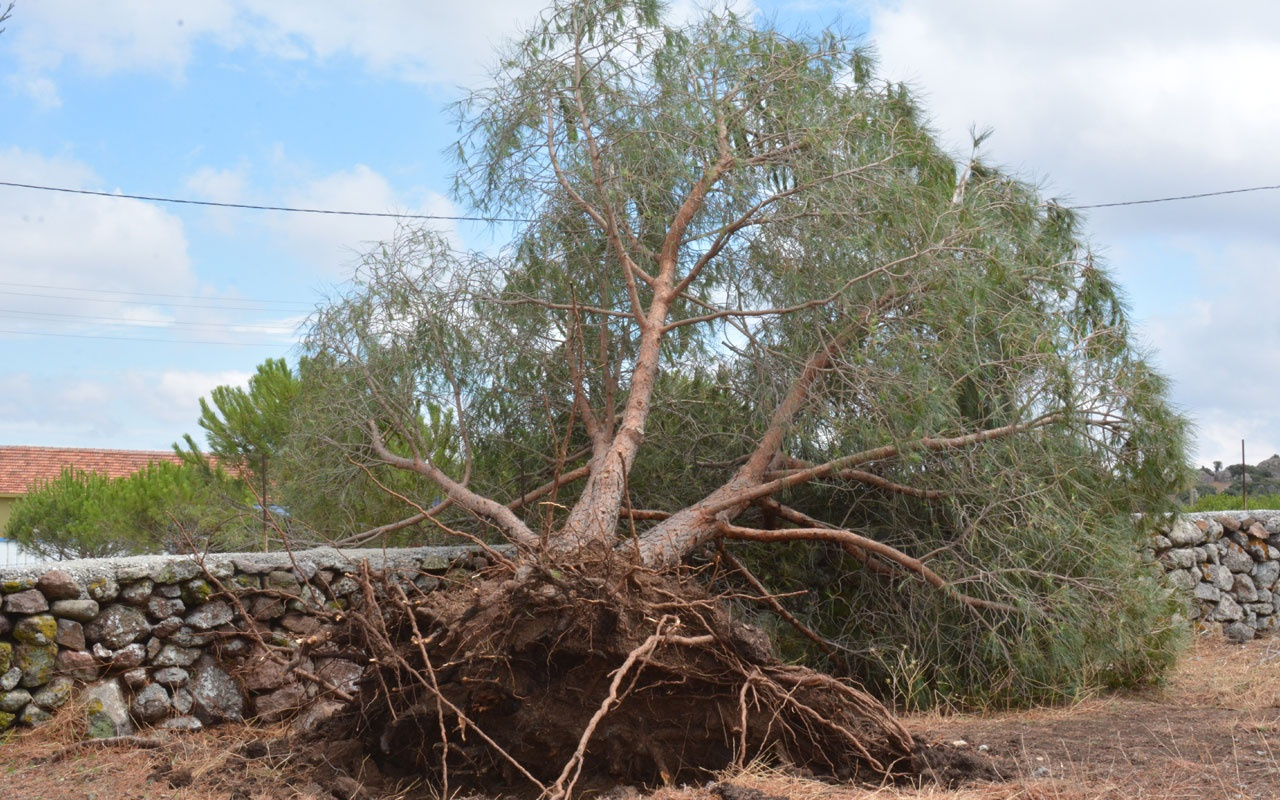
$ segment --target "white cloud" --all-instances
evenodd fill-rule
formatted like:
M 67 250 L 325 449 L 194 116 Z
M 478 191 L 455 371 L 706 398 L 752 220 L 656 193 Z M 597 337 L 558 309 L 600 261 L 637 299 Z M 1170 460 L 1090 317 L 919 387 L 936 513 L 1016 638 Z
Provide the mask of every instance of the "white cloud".
M 482 77 L 496 45 L 528 25 L 545 5 L 544 0 L 487 0 L 482 4 L 424 3 L 413 0 L 370 0 L 360 3 L 313 0 L 173 0 L 162 4 L 107 0 L 87 4 L 72 0 L 45 0 L 22 8 L 21 18 L 13 20 L 9 34 L 31 81 L 41 78 L 69 63 L 96 74 L 130 71 L 156 72 L 180 80 L 196 46 L 204 40 L 229 49 L 245 48 L 271 57 L 288 59 L 352 57 L 372 71 L 410 81 L 440 83 L 450 87 Z
M 1280 66 L 1280 5 L 1248 0 L 1207 8 L 1190 0 L 1071 0 L 1028 3 L 1021 0 L 904 0 L 897 2 L 868 1 L 871 40 L 881 55 L 882 75 L 914 85 L 949 149 L 966 156 L 968 128 L 995 128 L 983 154 L 1077 203 L 1111 202 L 1273 184 L 1280 173 L 1279 106 L 1269 101 Z M 1174 382 L 1173 398 L 1199 423 L 1197 454 L 1203 460 L 1238 458 L 1240 438 L 1250 441 L 1251 457 L 1265 458 L 1280 444 L 1280 413 L 1270 399 L 1280 393 L 1280 330 L 1269 302 L 1280 294 L 1280 192 L 1089 211 L 1090 230 L 1134 298 L 1143 332 Z

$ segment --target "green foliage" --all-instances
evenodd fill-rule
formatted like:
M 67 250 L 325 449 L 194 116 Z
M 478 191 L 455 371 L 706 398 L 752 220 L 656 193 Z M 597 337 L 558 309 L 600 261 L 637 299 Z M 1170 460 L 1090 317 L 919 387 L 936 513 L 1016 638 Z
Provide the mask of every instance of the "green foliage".
M 270 483 L 269 464 L 282 449 L 291 428 L 300 382 L 283 359 L 268 359 L 257 367 L 247 389 L 226 385 L 216 387 L 210 392 L 210 399 L 200 398 L 201 414 L 197 422 L 205 431 L 209 449 L 223 468 L 237 471 L 253 480 L 253 486 Z M 189 453 L 198 454 L 200 449 L 189 435 L 184 438 Z
M 959 164 L 937 144 L 909 90 L 877 78 L 868 54 L 833 32 L 792 38 L 723 13 L 679 27 L 664 24 L 652 2 L 563 0 L 504 54 L 492 83 L 460 106 L 458 194 L 485 214 L 524 219 L 509 249 L 496 255 L 458 252 L 444 237 L 408 228 L 367 256 L 348 294 L 316 314 L 307 343 L 321 401 L 306 417 L 315 441 L 342 448 L 341 470 L 322 483 L 340 492 L 344 475 L 382 467 L 365 434 L 373 427 L 399 456 L 438 466 L 455 483 L 504 505 L 574 469 L 603 474 L 608 437 L 626 412 L 644 418 L 630 433 L 643 442 L 624 475 L 626 504 L 651 516 L 598 508 L 608 534 L 703 543 L 714 540 L 715 522 L 698 518 L 698 502 L 719 491 L 723 518 L 764 529 L 789 526 L 771 508 L 723 499 L 765 485 L 787 507 L 905 554 L 896 561 L 818 543 L 741 547 L 749 564 L 774 590 L 808 592 L 787 602 L 839 647 L 827 664 L 926 705 L 945 695 L 965 704 L 1011 704 L 1073 697 L 1093 687 L 1142 683 L 1168 665 L 1178 636 L 1168 623 L 1172 605 L 1139 561 L 1134 512 L 1165 512 L 1186 482 L 1186 421 L 1167 403 L 1167 388 L 1132 338 L 1122 293 L 1088 245 L 1076 215 L 979 156 Z M 526 525 L 554 540 L 573 504 L 599 498 L 578 482 L 519 508 Z M 420 509 L 437 500 L 441 488 L 415 475 L 396 489 Z M 494 516 L 450 509 L 449 526 L 492 536 Z M 944 588 L 921 581 L 916 559 L 939 576 Z M 669 296 L 660 320 L 643 317 Z M 449 408 L 448 425 L 424 411 Z M 740 471 L 767 460 L 763 475 Z
M 1208 511 L 1235 511 L 1243 509 L 1244 502 L 1238 490 L 1233 494 L 1228 489 L 1218 494 L 1201 494 L 1195 503 L 1190 505 L 1186 510 L 1191 512 Z M 1272 493 L 1255 495 L 1250 491 L 1247 502 L 1249 509 L 1280 509 L 1280 494 Z
M 88 558 L 151 553 L 243 549 L 252 526 L 251 496 L 241 482 L 200 465 L 158 461 L 128 477 L 111 479 L 101 474 L 66 468 L 59 477 L 36 487 L 17 503 L 5 530 L 5 536 L 22 544 L 27 551 L 51 559 Z

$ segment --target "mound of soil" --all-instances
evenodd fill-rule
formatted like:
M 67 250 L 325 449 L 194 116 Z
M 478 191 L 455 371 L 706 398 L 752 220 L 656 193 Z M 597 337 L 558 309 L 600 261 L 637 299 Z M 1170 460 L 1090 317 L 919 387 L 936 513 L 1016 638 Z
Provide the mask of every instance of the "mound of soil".
M 612 561 L 581 570 L 530 565 L 500 567 L 451 587 L 429 591 L 395 580 L 368 580 L 363 605 L 350 610 L 344 645 L 371 653 L 377 664 L 365 677 L 359 700 L 328 737 L 359 740 L 385 773 L 423 776 L 436 786 L 490 793 L 522 793 L 555 797 L 588 788 L 704 781 L 719 769 L 756 760 L 789 764 L 832 779 L 883 779 L 917 769 L 910 736 L 878 701 L 853 687 L 811 670 L 778 662 L 763 634 L 734 620 L 722 604 L 691 583 Z

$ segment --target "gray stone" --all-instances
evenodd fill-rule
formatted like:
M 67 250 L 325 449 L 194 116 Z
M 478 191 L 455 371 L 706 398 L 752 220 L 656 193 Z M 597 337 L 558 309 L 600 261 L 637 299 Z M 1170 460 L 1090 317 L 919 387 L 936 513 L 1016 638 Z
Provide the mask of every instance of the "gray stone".
M 26 590 L 5 596 L 3 603 L 3 609 L 6 613 L 29 614 L 38 614 L 48 610 L 49 606 L 45 596 L 37 590 L 33 589 Z
M 119 681 L 114 679 L 90 686 L 85 692 L 86 710 L 88 725 L 87 737 L 92 738 L 111 738 L 133 734 L 135 729 L 129 714 L 124 692 Z
M 213 638 L 214 634 L 209 631 L 198 631 L 187 625 L 182 625 L 170 635 L 169 640 L 171 643 L 181 647 L 202 647 L 206 644 Z
M 1273 594 L 1270 590 L 1259 588 L 1258 590 L 1258 598 L 1257 602 L 1270 604 L 1273 598 Z
M 167 639 L 184 626 L 184 622 L 180 617 L 172 616 L 161 620 L 154 625 L 152 629 L 152 636 L 164 639 Z
M 32 702 L 47 710 L 54 710 L 63 706 L 71 699 L 74 693 L 74 683 L 69 677 L 56 677 L 32 695 Z
M 0 613 L 0 637 L 7 633 L 13 628 L 9 618 Z
M 1222 558 L 1222 564 L 1228 568 L 1232 573 L 1248 573 L 1253 569 L 1254 563 L 1254 559 L 1246 552 L 1242 549 L 1237 547 L 1229 547 Z
M 1169 549 L 1172 545 L 1169 539 L 1163 535 L 1157 534 L 1152 536 L 1150 541 L 1152 549 L 1158 552 Z M 339 591 L 336 586 L 334 588 L 335 592 Z
M 181 715 L 186 715 L 191 713 L 194 704 L 194 700 L 190 692 L 184 688 L 175 688 L 172 699 L 174 711 Z
M 24 689 L 16 689 L 0 694 L 0 711 L 12 714 L 16 714 L 32 700 L 32 694 L 28 691 Z
M 1213 611 L 1212 618 L 1218 621 L 1229 622 L 1233 622 L 1242 620 L 1244 615 L 1243 610 L 1235 600 L 1228 595 L 1223 595 Z
M 15 666 L 0 676 L 0 690 L 9 691 L 15 689 L 20 683 L 22 676 L 22 670 Z
M 1193 548 L 1177 548 L 1166 551 L 1161 557 L 1167 564 L 1176 569 L 1188 569 L 1197 563 L 1195 551 Z
M 36 581 L 36 588 L 49 600 L 63 600 L 80 598 L 82 594 L 82 589 L 75 577 L 64 570 L 56 569 L 45 573 Z
M 237 722 L 243 720 L 246 708 L 246 702 L 238 684 L 209 656 L 204 656 L 195 666 L 188 688 L 192 695 L 194 703 L 193 712 L 205 725 L 231 721 Z
M 24 724 L 31 726 L 37 726 L 45 723 L 53 719 L 53 715 L 48 711 L 32 703 L 26 706 L 17 718 Z
M 255 620 L 266 621 L 279 618 L 285 614 L 286 609 L 283 601 L 277 597 L 257 596 L 250 600 L 246 609 Z
M 1271 603 L 1269 602 L 1254 602 L 1245 604 L 1246 611 L 1251 613 L 1260 620 L 1263 617 L 1268 617 L 1272 615 L 1273 611 Z
M 123 672 L 120 677 L 129 688 L 135 691 L 139 690 L 147 684 L 149 680 L 146 668 L 135 668 Z
M 1174 521 L 1166 535 L 1173 547 L 1188 547 L 1204 543 L 1207 538 L 1204 531 L 1184 517 L 1178 517 Z
M 219 600 L 206 603 L 187 615 L 186 622 L 193 627 L 203 630 L 208 630 L 232 621 L 234 614 L 230 605 L 223 601 Z
M 1215 519 L 1222 527 L 1227 532 L 1234 532 L 1240 530 L 1240 518 L 1232 515 L 1223 514 L 1216 517 Z
M 57 629 L 56 640 L 59 645 L 72 650 L 82 651 L 86 649 L 86 641 L 81 623 L 67 619 L 58 619 L 56 623 Z
M 110 662 L 112 669 L 124 671 L 139 667 L 145 662 L 147 651 L 145 646 L 140 643 L 133 643 L 113 653 L 110 658 Z
M 108 603 L 114 601 L 119 595 L 119 585 L 114 578 L 107 576 L 102 576 L 89 581 L 87 589 L 90 598 L 100 603 Z
M 167 730 L 192 731 L 196 731 L 201 729 L 205 726 L 197 717 L 185 715 L 170 718 L 163 721 L 157 727 Z
M 1207 542 L 1214 542 L 1221 538 L 1224 532 L 1224 529 L 1221 523 L 1214 518 L 1200 520 L 1201 525 L 1197 525 L 1205 532 Z
M 160 649 L 150 660 L 153 665 L 159 667 L 168 667 L 172 666 L 185 667 L 194 664 L 201 654 L 200 650 L 196 648 L 186 648 L 171 644 L 165 644 Z
M 299 581 L 297 576 L 291 571 L 275 571 L 267 574 L 264 580 L 264 588 L 293 593 L 297 591 L 299 586 Z
M 1167 573 L 1166 579 L 1167 585 L 1176 590 L 1187 591 L 1191 591 L 1199 582 L 1197 578 L 1189 571 L 1184 569 L 1177 569 Z
M 1193 596 L 1199 600 L 1211 602 L 1217 602 L 1221 596 L 1221 591 L 1217 587 L 1210 583 L 1200 582 L 1194 588 Z
M 1230 570 L 1224 565 L 1207 564 L 1202 567 L 1206 580 L 1210 582 L 1217 588 L 1224 591 L 1230 590 L 1234 583 L 1234 577 Z
M 1251 603 L 1258 601 L 1258 594 L 1251 578 L 1246 574 L 1235 574 L 1232 593 L 1237 601 L 1245 603 Z
M 1251 573 L 1256 586 L 1263 589 L 1269 589 L 1274 588 L 1278 580 L 1280 580 L 1280 561 L 1266 561 L 1255 565 Z
M 1234 622 L 1225 627 L 1223 632 L 1226 638 L 1237 643 L 1243 643 L 1251 640 L 1255 638 L 1256 632 L 1254 628 L 1241 622 Z
M 143 578 L 124 587 L 120 593 L 120 600 L 131 605 L 141 605 L 147 602 L 151 598 L 155 583 L 148 578 Z
M 68 677 L 87 682 L 94 680 L 98 677 L 99 669 L 99 662 L 92 654 L 81 651 L 63 649 L 59 653 L 55 662 L 57 673 Z
M 157 562 L 152 565 L 149 575 L 156 583 L 179 583 L 193 578 L 201 574 L 201 566 L 189 557 L 180 557 L 161 562 Z
M 155 588 L 154 593 L 155 594 L 165 598 L 180 598 L 182 593 L 182 586 L 175 584 L 165 584 Z
M 88 641 L 100 643 L 111 649 L 118 649 L 138 640 L 150 632 L 151 626 L 142 612 L 130 606 L 118 604 L 108 605 L 94 620 L 85 625 L 85 634 Z
M 152 684 L 142 689 L 135 697 L 130 707 L 133 717 L 140 722 L 155 723 L 167 717 L 170 713 L 172 705 L 168 692 L 161 686 L 157 684 Z
M 90 599 L 64 599 L 53 602 L 50 609 L 53 615 L 60 618 L 72 620 L 83 623 L 91 621 L 98 615 L 100 607 L 97 601 Z
M 186 670 L 179 667 L 166 667 L 155 671 L 152 677 L 158 683 L 169 688 L 173 688 L 181 686 L 187 683 L 190 676 Z
M 1199 546 L 1192 549 L 1196 563 L 1201 564 L 1207 563 L 1209 560 L 1208 549 L 1204 546 Z
M 153 619 L 160 620 L 181 615 L 187 608 L 180 598 L 167 598 L 153 595 L 146 603 L 147 613 Z

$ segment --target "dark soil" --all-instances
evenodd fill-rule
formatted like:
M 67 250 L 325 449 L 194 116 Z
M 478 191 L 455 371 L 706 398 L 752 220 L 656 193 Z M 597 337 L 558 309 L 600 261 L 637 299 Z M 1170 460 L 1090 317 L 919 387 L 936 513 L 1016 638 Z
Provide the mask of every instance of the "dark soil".
M 414 584 L 369 581 L 364 605 L 350 610 L 346 638 L 337 644 L 375 654 L 378 667 L 364 679 L 360 703 L 343 720 L 346 730 L 330 727 L 324 737 L 359 741 L 382 773 L 473 792 L 557 795 L 568 789 L 603 790 L 613 786 L 704 782 L 726 767 L 759 759 L 790 764 L 822 777 L 879 781 L 912 773 L 912 741 L 890 713 L 870 696 L 814 671 L 778 662 L 763 634 L 733 620 L 722 604 L 696 586 L 613 560 L 581 570 L 502 567 L 445 591 L 416 591 Z

